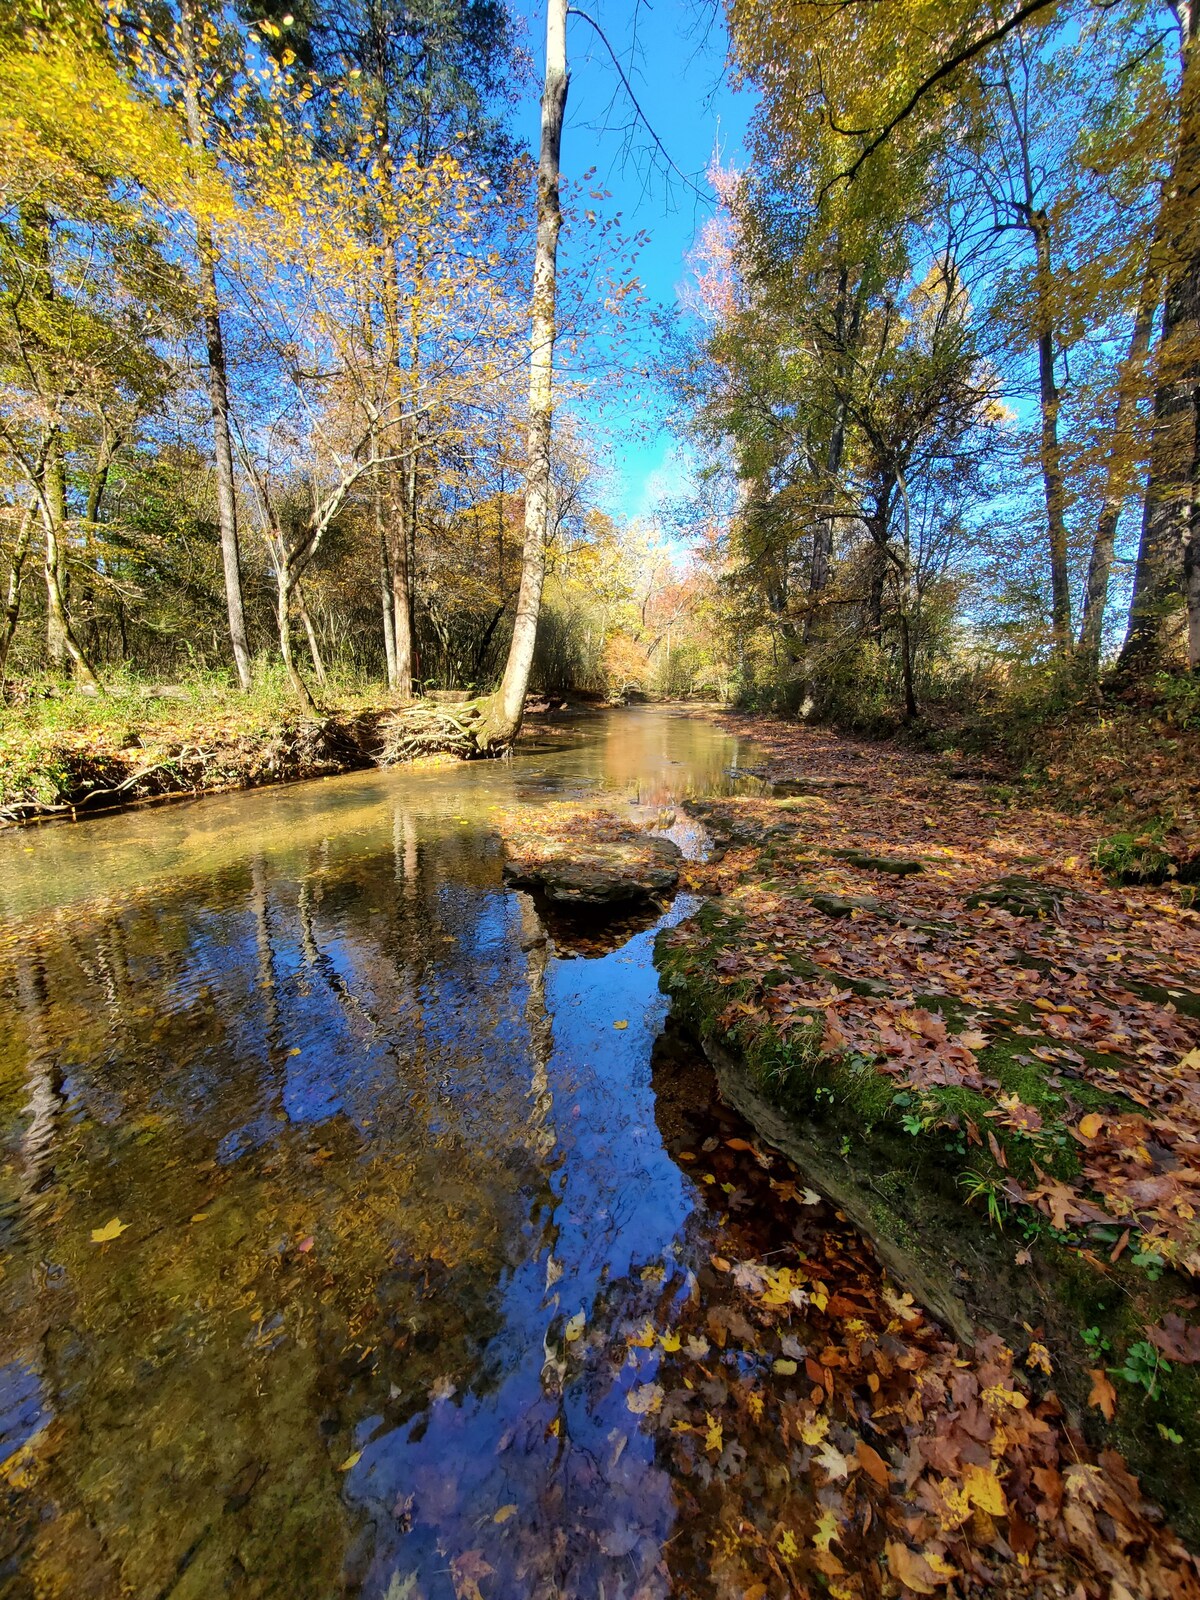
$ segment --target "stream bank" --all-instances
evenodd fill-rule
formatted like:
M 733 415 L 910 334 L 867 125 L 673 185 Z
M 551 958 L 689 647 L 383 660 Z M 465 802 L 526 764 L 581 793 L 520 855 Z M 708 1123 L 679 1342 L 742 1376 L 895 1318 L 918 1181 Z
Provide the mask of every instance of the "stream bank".
M 1119 1449 L 1190 1538 L 1200 1537 L 1200 1331 L 1198 1317 L 1200 1151 L 1200 918 L 1175 887 L 1114 887 L 1093 870 L 1088 822 L 1019 801 L 988 777 L 949 778 L 942 763 L 908 752 L 781 724 L 759 794 L 692 803 L 717 847 L 688 883 L 707 898 L 693 918 L 659 936 L 655 959 L 679 1020 L 703 1046 L 730 1101 L 876 1242 L 883 1261 L 963 1340 L 980 1327 L 1001 1339 L 1098 1449 Z

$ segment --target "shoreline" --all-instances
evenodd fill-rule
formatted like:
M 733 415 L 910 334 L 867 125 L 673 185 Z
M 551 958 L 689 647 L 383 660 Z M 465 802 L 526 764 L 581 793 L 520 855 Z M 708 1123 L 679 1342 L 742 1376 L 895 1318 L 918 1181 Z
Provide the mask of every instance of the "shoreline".
M 703 1049 L 730 1101 L 872 1240 L 890 1269 L 961 1339 L 977 1327 L 1005 1340 L 1091 1443 L 1120 1450 L 1181 1530 L 1200 1543 L 1200 1501 L 1186 1486 L 1200 1480 L 1200 1346 L 1187 1343 L 1200 1316 L 1200 1231 L 1187 1198 L 1200 1186 L 1200 1139 L 1193 1139 L 1190 1106 L 1200 1098 L 1200 918 L 1173 885 L 1130 887 L 1108 883 L 1088 860 L 1089 821 L 1023 795 L 996 799 L 990 774 L 952 779 L 936 758 L 779 722 L 761 776 L 771 793 L 689 805 L 714 839 L 713 857 L 689 874 L 702 908 L 658 940 L 654 959 L 677 1021 Z

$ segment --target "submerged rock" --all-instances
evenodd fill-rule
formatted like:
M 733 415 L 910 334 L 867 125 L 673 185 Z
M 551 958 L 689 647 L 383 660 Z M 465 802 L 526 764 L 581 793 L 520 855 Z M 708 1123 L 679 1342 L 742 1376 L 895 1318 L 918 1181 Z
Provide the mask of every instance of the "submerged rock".
M 504 880 L 510 887 L 530 889 L 542 893 L 550 904 L 560 907 L 617 906 L 648 900 L 674 889 L 678 881 L 682 855 L 677 845 L 668 839 L 640 836 L 636 839 L 611 842 L 588 842 L 575 851 L 509 859 L 504 868 Z

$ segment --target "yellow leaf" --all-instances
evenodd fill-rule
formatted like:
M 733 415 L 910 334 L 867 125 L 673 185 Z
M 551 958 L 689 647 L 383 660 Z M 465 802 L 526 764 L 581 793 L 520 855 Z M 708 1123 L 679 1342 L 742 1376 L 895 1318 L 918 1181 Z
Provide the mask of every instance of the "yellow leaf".
M 989 1469 L 976 1465 L 967 1465 L 963 1477 L 963 1491 L 969 1501 L 979 1509 L 994 1517 L 1007 1515 L 1007 1504 L 1002 1485 L 997 1477 Z
M 1079 1125 L 1079 1131 L 1084 1138 L 1090 1140 L 1095 1138 L 1099 1133 L 1103 1125 L 1103 1118 L 1100 1114 L 1093 1112 L 1083 1117 Z
M 655 1344 L 657 1337 L 656 1329 L 648 1319 L 639 1332 L 631 1336 L 627 1342 L 632 1346 L 649 1349 Z
M 502 1524 L 508 1520 L 518 1509 L 517 1504 L 511 1503 L 503 1506 L 496 1511 L 493 1518 L 494 1523 L 498 1524 Z
M 888 1540 L 885 1546 L 889 1569 L 894 1577 L 906 1587 L 916 1593 L 927 1595 L 936 1593 L 937 1582 L 931 1570 L 920 1555 L 898 1541 Z
M 354 1452 L 341 1463 L 338 1469 L 341 1472 L 346 1472 L 352 1469 L 361 1458 L 362 1451 L 360 1450 Z
M 704 1447 L 706 1451 L 721 1451 L 723 1447 L 723 1431 L 722 1424 L 714 1418 L 711 1413 L 706 1413 L 706 1431 Z
M 668 1332 L 659 1336 L 659 1342 L 665 1353 L 676 1353 L 681 1347 L 681 1338 L 677 1332 Z
M 113 1217 L 105 1226 L 91 1230 L 91 1238 L 93 1243 L 103 1243 L 113 1241 L 130 1226 L 122 1223 L 118 1217 Z
M 582 1336 L 585 1326 L 585 1316 L 582 1310 L 569 1319 L 565 1326 L 565 1338 L 568 1343 L 577 1341 Z
M 617 1030 L 625 1030 L 628 1026 L 628 1021 L 624 1019 L 620 1020 L 614 1021 L 613 1028 Z
M 818 1413 L 803 1422 L 800 1430 L 802 1442 L 810 1446 L 816 1446 L 824 1440 L 829 1428 L 829 1417 L 823 1413 Z
M 790 1561 L 796 1559 L 800 1553 L 799 1547 L 792 1532 L 789 1528 L 784 1532 L 777 1545 L 778 1552 L 784 1559 Z
M 828 1551 L 831 1541 L 838 1536 L 838 1519 L 833 1511 L 827 1509 L 822 1512 L 812 1539 L 813 1545 L 820 1550 Z
M 773 1372 L 782 1376 L 789 1376 L 795 1374 L 797 1367 L 796 1361 L 785 1358 L 778 1358 L 773 1362 L 772 1367 Z

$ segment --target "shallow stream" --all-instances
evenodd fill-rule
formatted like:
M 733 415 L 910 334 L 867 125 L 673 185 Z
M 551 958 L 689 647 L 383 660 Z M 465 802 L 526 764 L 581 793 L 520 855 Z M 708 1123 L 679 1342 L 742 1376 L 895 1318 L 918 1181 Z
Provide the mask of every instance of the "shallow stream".
M 704 1063 L 671 1034 L 651 958 L 656 929 L 689 913 L 686 897 L 603 955 L 571 955 L 545 935 L 530 898 L 504 889 L 494 810 L 604 790 L 643 807 L 726 790 L 755 752 L 698 719 L 641 709 L 581 718 L 510 762 L 432 771 L 372 773 L 0 837 L 0 1594 L 27 1597 L 371 1596 L 395 1600 L 715 1594 L 712 1531 L 759 1491 L 746 1463 L 690 1441 L 683 1455 L 644 1423 L 657 1391 L 743 1377 L 748 1356 L 713 1349 L 706 1374 L 686 1366 L 675 1324 L 704 1325 L 721 1293 L 710 1257 L 770 1253 L 773 1228 L 800 1237 L 751 1155 L 738 1120 L 718 1103 Z M 809 1199 L 811 1228 L 837 1228 Z

